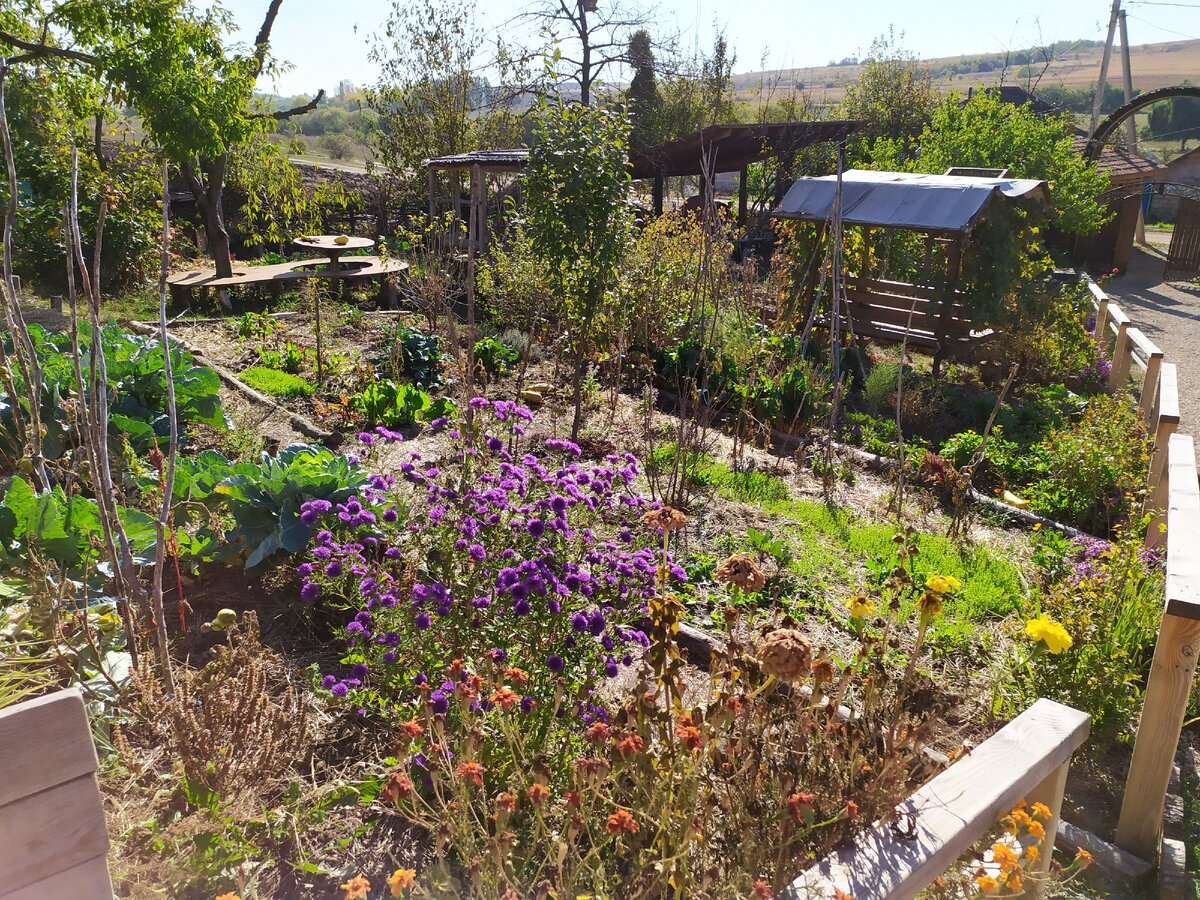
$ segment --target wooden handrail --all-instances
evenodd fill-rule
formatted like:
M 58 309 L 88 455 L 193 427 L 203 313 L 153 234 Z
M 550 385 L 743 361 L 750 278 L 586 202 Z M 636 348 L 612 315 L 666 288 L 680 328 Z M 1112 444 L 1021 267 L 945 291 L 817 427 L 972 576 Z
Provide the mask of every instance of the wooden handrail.
M 1124 793 L 1116 837 L 1117 844 L 1146 859 L 1156 859 L 1161 836 L 1164 802 L 1200 650 L 1200 487 L 1197 482 L 1194 444 L 1190 435 L 1171 435 L 1167 452 L 1169 493 L 1167 523 L 1166 595 L 1163 618 L 1146 689 L 1142 713 Z
M 827 856 L 795 880 L 783 895 L 793 900 L 828 898 L 838 889 L 858 900 L 898 900 L 915 897 L 992 829 L 1020 799 L 1047 804 L 1054 816 L 1046 825 L 1046 842 L 1041 861 L 1048 863 L 1058 825 L 1064 787 L 1071 756 L 1088 735 L 1090 718 L 1084 713 L 1043 698 L 962 759 L 921 788 L 898 808 L 899 813 L 913 816 L 916 837 L 901 836 L 889 823 L 880 823 L 856 835 L 849 845 Z

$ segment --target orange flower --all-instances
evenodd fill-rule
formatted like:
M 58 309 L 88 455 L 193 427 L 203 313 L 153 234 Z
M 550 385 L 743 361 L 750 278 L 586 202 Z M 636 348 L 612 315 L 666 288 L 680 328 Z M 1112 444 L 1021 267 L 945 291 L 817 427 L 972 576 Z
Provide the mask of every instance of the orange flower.
M 1030 862 L 1036 862 L 1040 857 L 1040 850 L 1038 844 L 1032 844 L 1025 847 L 1025 855 Z
M 1090 866 L 1093 861 L 1092 855 L 1087 851 L 1081 848 L 1077 852 L 1074 861 L 1081 869 Z
M 609 729 L 608 725 L 602 722 L 597 722 L 590 726 L 586 733 L 587 740 L 594 743 L 600 743 L 606 740 L 609 734 Z
M 746 704 L 744 698 L 738 695 L 734 695 L 726 699 L 725 704 L 726 709 L 735 716 L 740 715 L 743 711 Z
M 854 900 L 854 898 L 849 894 L 843 891 L 838 888 L 834 888 L 832 900 Z
M 1049 820 L 1052 816 L 1052 812 L 1047 806 L 1039 802 L 1033 804 L 1031 808 L 1031 812 L 1033 816 L 1044 820 Z
M 622 809 L 618 809 L 607 817 L 606 828 L 610 834 L 618 834 L 624 832 L 635 833 L 639 830 L 639 825 L 629 811 Z
M 520 695 L 519 695 L 507 687 L 502 687 L 493 693 L 491 700 L 494 704 L 500 705 L 503 709 L 508 710 L 520 701 Z
M 482 774 L 487 770 L 483 765 L 475 761 L 465 761 L 457 767 L 456 772 L 459 776 L 463 777 L 473 782 L 476 786 L 483 787 L 483 782 Z
M 416 873 L 415 869 L 397 869 L 387 880 L 389 891 L 392 897 L 399 897 L 406 891 L 410 890 L 415 886 L 416 880 Z
M 535 806 L 539 806 L 547 800 L 549 795 L 549 791 L 547 787 L 540 783 L 534 783 L 528 788 L 527 793 L 530 800 Z
M 401 729 L 408 738 L 413 739 L 423 734 L 424 730 L 420 724 L 414 720 L 410 720 L 405 722 L 401 725 Z
M 240 896 L 233 892 L 229 892 L 224 894 L 216 896 L 215 900 L 241 900 Z
M 461 659 L 456 658 L 452 662 L 448 670 L 448 674 L 451 679 L 457 680 L 459 675 L 464 671 L 464 665 Z
M 850 820 L 856 820 L 859 814 L 859 808 L 855 801 L 849 799 L 846 803 L 842 814 L 843 818 Z
M 998 881 L 993 877 L 985 875 L 981 875 L 976 878 L 976 882 L 979 889 L 983 894 L 998 894 L 1000 887 Z
M 518 683 L 523 684 L 529 682 L 529 677 L 528 673 L 521 669 L 516 667 L 511 667 L 506 669 L 504 674 L 506 678 L 509 678 Z
M 361 875 L 356 875 L 346 883 L 340 885 L 341 889 L 345 892 L 343 900 L 367 900 L 371 886 L 369 881 Z
M 388 774 L 383 791 L 383 796 L 388 802 L 395 803 L 405 800 L 411 795 L 413 786 L 411 781 L 403 772 L 393 771 Z
M 1021 873 L 1021 869 L 1014 869 L 1002 877 L 1007 888 L 1014 893 L 1020 893 L 1023 888 Z
M 995 843 L 992 848 L 993 861 L 998 864 L 1003 872 L 1009 872 L 1019 867 L 1019 862 L 1017 857 L 1013 850 L 1006 844 L 1002 843 Z
M 504 792 L 496 797 L 496 806 L 511 815 L 515 811 L 517 803 L 517 798 L 512 794 L 508 792 Z
M 793 793 L 786 802 L 788 813 L 795 822 L 802 823 L 810 820 L 813 814 L 816 795 L 809 793 Z
M 1045 827 L 1040 821 L 1032 821 L 1027 825 L 1029 834 L 1038 839 L 1039 840 L 1044 840 L 1046 836 Z
M 627 757 L 635 753 L 641 752 L 644 748 L 645 744 L 644 740 L 638 735 L 632 734 L 617 742 L 616 747 L 618 751 L 623 757 Z
M 702 739 L 699 731 L 690 715 L 684 715 L 679 717 L 676 728 L 676 735 L 685 745 L 691 752 L 702 748 Z

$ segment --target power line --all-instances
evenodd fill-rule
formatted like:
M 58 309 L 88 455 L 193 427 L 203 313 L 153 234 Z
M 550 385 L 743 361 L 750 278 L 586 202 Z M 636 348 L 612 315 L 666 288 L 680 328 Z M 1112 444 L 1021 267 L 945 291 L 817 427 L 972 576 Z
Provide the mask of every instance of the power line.
M 1195 36 L 1161 26 L 1137 16 L 1130 15 L 1129 17 L 1158 30 L 1193 40 L 1200 40 L 1200 37 Z
M 1175 7 L 1200 9 L 1200 3 L 1168 2 L 1164 0 L 1125 0 L 1132 5 L 1160 6 L 1167 7 Z

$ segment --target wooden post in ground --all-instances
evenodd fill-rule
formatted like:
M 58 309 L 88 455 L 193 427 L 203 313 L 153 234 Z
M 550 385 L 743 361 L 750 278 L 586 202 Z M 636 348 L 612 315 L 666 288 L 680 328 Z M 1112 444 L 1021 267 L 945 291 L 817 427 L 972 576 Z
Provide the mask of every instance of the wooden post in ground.
M 1180 419 L 1176 365 L 1164 362 L 1159 369 L 1159 389 L 1148 425 L 1153 437 L 1146 498 L 1144 510 L 1156 512 L 1147 530 L 1146 543 L 1148 547 L 1158 546 L 1166 539 L 1161 526 L 1167 522 L 1164 513 L 1169 501 L 1168 447 L 1172 435 L 1176 432 Z
M 738 202 L 737 224 L 739 228 L 744 228 L 746 223 L 748 203 L 748 167 L 743 167 L 739 173 Z
M 655 176 L 653 180 L 652 195 L 653 212 L 656 217 L 662 216 L 664 209 L 665 177 L 661 174 Z
M 1200 487 L 1197 483 L 1193 440 L 1189 435 L 1172 435 L 1168 445 L 1169 487 L 1165 610 L 1145 695 L 1132 761 L 1126 781 L 1115 843 L 1144 859 L 1156 859 L 1162 830 L 1164 801 L 1200 651 Z
M 1150 414 L 1157 402 L 1160 372 L 1164 359 L 1164 353 L 1138 329 L 1131 329 L 1131 336 L 1134 343 L 1146 357 L 1146 367 L 1139 400 L 1139 413 L 1148 426 L 1150 425 Z
M 1112 356 L 1112 365 L 1107 388 L 1109 392 L 1115 392 L 1123 386 L 1128 379 L 1132 361 L 1129 332 L 1130 327 L 1128 317 L 1122 316 L 1121 320 L 1115 319 L 1118 328 Z

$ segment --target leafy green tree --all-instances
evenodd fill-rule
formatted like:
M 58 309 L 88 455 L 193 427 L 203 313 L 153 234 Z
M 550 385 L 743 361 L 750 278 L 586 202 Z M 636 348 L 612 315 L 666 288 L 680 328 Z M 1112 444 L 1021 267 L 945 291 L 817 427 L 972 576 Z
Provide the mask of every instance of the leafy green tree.
M 425 159 L 479 149 L 506 148 L 518 145 L 523 134 L 520 120 L 506 104 L 490 105 L 486 83 L 474 75 L 475 60 L 484 47 L 484 36 L 472 22 L 473 4 L 466 0 L 395 0 L 383 36 L 372 46 L 369 57 L 381 67 L 380 81 L 366 91 L 367 101 L 377 115 L 371 130 L 371 142 L 387 172 L 387 179 L 402 202 L 416 205 L 426 191 Z
M 34 24 L 35 40 L 24 39 L 17 33 L 0 30 L 0 48 L 18 51 L 10 62 L 33 62 L 50 58 L 75 63 L 93 78 L 103 94 L 136 109 L 149 136 L 184 175 L 193 189 L 218 275 L 229 276 L 232 272 L 222 195 L 232 149 L 263 130 L 315 108 L 325 94 L 323 90 L 305 104 L 286 110 L 267 111 L 257 108 L 254 93 L 256 78 L 274 67 L 269 51 L 271 33 L 283 0 L 271 0 L 252 48 L 229 48 L 225 40 L 233 25 L 229 14 L 216 6 L 201 12 L 188 0 L 63 0 L 57 3 L 22 0 L 23 21 Z
M 929 69 L 901 45 L 903 34 L 897 36 L 893 28 L 874 40 L 856 83 L 848 87 L 841 107 L 846 118 L 864 120 L 868 124 L 860 136 L 868 141 L 878 138 L 885 138 L 899 143 L 902 149 L 909 150 L 928 122 L 937 99 Z
M 534 138 L 527 167 L 522 177 L 526 225 L 534 253 L 543 261 L 562 301 L 569 349 L 574 359 L 574 413 L 571 436 L 577 439 L 582 421 L 582 388 L 589 361 L 597 350 L 604 350 L 607 323 L 604 300 L 619 282 L 619 265 L 630 239 L 630 218 L 626 201 L 629 186 L 628 163 L 628 123 L 619 110 L 565 103 L 560 99 L 540 105 L 534 115 Z
M 1154 140 L 1176 139 L 1180 141 L 1180 151 L 1185 150 L 1187 140 L 1200 138 L 1200 100 L 1190 97 L 1177 97 L 1154 105 L 1150 111 L 1148 123 L 1144 131 L 1144 137 Z M 1185 80 L 1184 85 L 1190 84 Z
M 919 138 L 920 155 L 916 160 L 905 160 L 906 143 L 901 140 L 882 140 L 874 147 L 873 158 L 878 167 L 938 174 L 953 166 L 1007 168 L 1011 177 L 1046 180 L 1051 186 L 1054 202 L 1054 221 L 1059 229 L 1068 234 L 1087 234 L 1100 229 L 1110 215 L 1097 198 L 1109 188 L 1108 176 L 1074 150 L 1073 127 L 1070 116 L 1039 116 L 1032 109 L 1005 103 L 989 92 L 979 92 L 964 102 L 959 96 L 948 96 L 937 106 Z
M 692 58 L 675 62 L 659 80 L 660 104 L 657 125 L 657 142 L 678 139 L 709 125 L 738 122 L 737 110 L 731 94 L 731 78 L 736 55 L 731 53 L 724 35 L 719 32 L 715 37 L 711 53 L 702 52 Z

